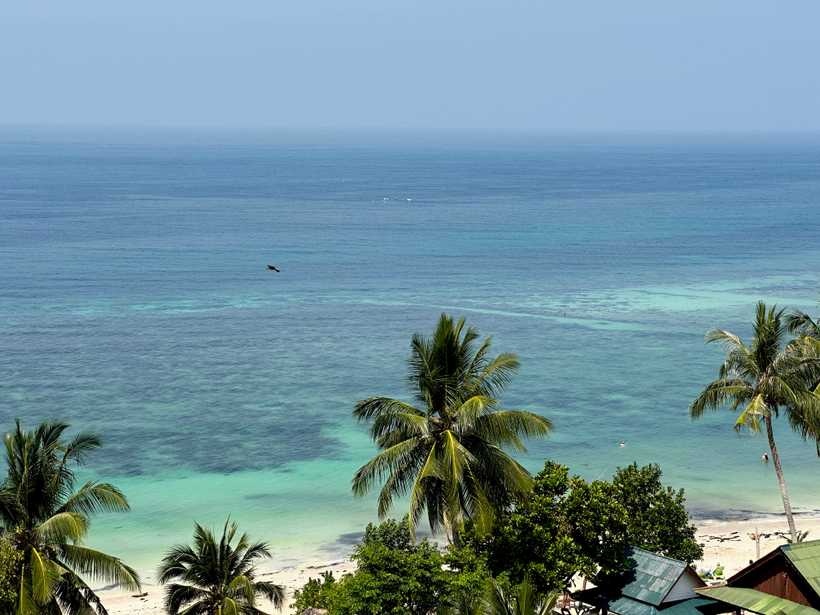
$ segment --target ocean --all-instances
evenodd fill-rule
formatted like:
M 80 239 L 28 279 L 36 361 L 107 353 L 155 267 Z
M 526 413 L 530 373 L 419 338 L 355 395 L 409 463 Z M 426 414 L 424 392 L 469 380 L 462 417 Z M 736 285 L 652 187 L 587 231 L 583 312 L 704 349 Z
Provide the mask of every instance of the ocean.
M 685 489 L 692 513 L 703 518 L 775 512 L 781 507 L 772 468 L 760 462 L 766 439 L 735 432 L 729 410 L 690 422 L 687 406 L 720 365 L 721 350 L 703 344 L 704 332 L 718 326 L 749 335 L 756 300 L 820 313 L 820 138 L 605 136 L 498 139 L 306 137 L 19 132 L 0 134 L 0 426 L 57 418 L 102 435 L 106 446 L 90 459 L 85 474 L 114 482 L 130 496 L 132 513 L 95 518 L 89 543 L 116 553 L 143 570 L 153 570 L 164 548 L 188 538 L 194 521 L 218 526 L 229 515 L 256 538 L 269 541 L 279 562 L 338 558 L 376 515 L 374 499 L 351 496 L 350 476 L 376 450 L 351 414 L 355 401 L 374 394 L 410 398 L 405 369 L 411 334 L 431 332 L 441 312 L 464 317 L 502 351 L 518 352 L 523 367 L 502 398 L 506 406 L 542 412 L 556 425 L 550 439 L 532 442 L 522 461 L 535 472 L 550 458 L 593 480 L 632 462 L 661 464 L 667 483 Z M 802 442 L 781 419 L 775 427 L 795 505 L 801 512 L 820 509 L 815 446 Z

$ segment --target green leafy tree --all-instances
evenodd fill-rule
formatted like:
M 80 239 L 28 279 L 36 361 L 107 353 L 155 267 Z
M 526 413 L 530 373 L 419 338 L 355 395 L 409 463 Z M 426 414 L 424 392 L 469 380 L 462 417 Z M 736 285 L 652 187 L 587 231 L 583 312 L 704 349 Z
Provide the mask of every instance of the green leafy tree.
M 409 494 L 409 514 L 412 532 L 426 509 L 431 530 L 445 529 L 452 540 L 467 518 L 484 531 L 490 526 L 496 509 L 529 489 L 532 482 L 528 472 L 504 451 L 505 446 L 524 452 L 523 438 L 545 436 L 552 426 L 547 419 L 531 412 L 499 409 L 498 397 L 519 366 L 517 356 L 505 353 L 490 358 L 491 341 L 488 337 L 479 344 L 477 331 L 443 314 L 431 339 L 415 334 L 412 339 L 409 376 L 418 405 L 386 397 L 375 397 L 358 402 L 353 415 L 361 421 L 372 421 L 371 436 L 381 451 L 357 471 L 353 479 L 353 492 L 364 496 L 377 482 L 384 482 L 378 500 L 378 512 L 382 519 L 389 513 L 395 498 Z
M 627 534 L 629 543 L 647 550 L 684 561 L 690 564 L 702 558 L 704 552 L 695 537 L 696 529 L 689 517 L 685 504 L 685 495 L 683 489 L 676 490 L 661 483 L 662 473 L 660 467 L 655 464 L 640 467 L 635 463 L 625 468 L 619 468 L 612 479 L 613 497 L 626 510 Z
M 486 555 L 475 550 L 469 544 L 451 545 L 447 547 L 445 554 L 445 563 L 447 570 L 452 573 L 448 576 L 448 588 L 449 600 L 447 604 L 451 606 L 458 604 L 473 604 L 480 595 L 476 593 L 476 588 L 485 587 L 492 578 L 487 560 Z M 505 586 L 510 586 L 508 575 L 504 574 L 497 581 Z
M 598 585 L 604 585 L 618 579 L 630 566 L 628 550 L 633 541 L 629 533 L 628 511 L 617 501 L 612 483 L 602 480 L 587 482 L 576 476 L 572 481 L 572 488 L 565 500 L 563 513 L 569 521 L 570 535 L 573 542 L 581 552 L 583 565 L 578 571 L 588 578 L 593 578 Z
M 23 555 L 13 544 L 10 533 L 0 537 L 0 612 L 4 615 L 10 615 L 15 612 L 17 606 L 18 592 Z
M 169 615 L 265 615 L 257 606 L 260 597 L 272 603 L 276 608 L 280 608 L 284 599 L 284 591 L 282 587 L 271 582 L 257 580 L 255 568 L 259 560 L 272 557 L 268 547 L 264 542 L 251 542 L 247 534 L 242 534 L 234 544 L 238 528 L 237 524 L 227 520 L 219 540 L 211 530 L 195 524 L 192 546 L 184 544 L 174 546 L 163 559 L 159 571 L 159 582 L 166 586 L 165 607 Z
M 16 611 L 19 615 L 70 613 L 106 613 L 100 599 L 87 583 L 85 578 L 117 585 L 130 590 L 139 590 L 140 582 L 136 572 L 115 557 L 87 547 L 81 544 L 87 535 L 90 517 L 99 512 L 121 512 L 130 509 L 125 496 L 113 485 L 90 481 L 78 486 L 73 467 L 83 463 L 89 454 L 101 445 L 99 438 L 89 434 L 79 434 L 69 440 L 62 439 L 69 425 L 57 422 L 42 423 L 34 431 L 24 431 L 18 420 L 15 431 L 5 437 L 7 476 L 0 490 L 0 518 L 4 530 L 22 556 Z
M 331 572 L 325 572 L 318 578 L 310 578 L 302 588 L 295 591 L 292 607 L 296 613 L 301 613 L 310 608 L 323 609 L 327 610 L 331 608 L 334 593 L 337 587 L 337 581 Z
M 531 491 L 501 513 L 490 534 L 485 535 L 468 530 L 463 534 L 467 547 L 486 556 L 491 575 L 508 577 L 512 583 L 519 583 L 529 578 L 538 593 L 545 594 L 566 587 L 573 575 L 581 571 L 593 574 L 597 568 L 595 562 L 573 538 L 573 520 L 568 517 L 566 502 L 572 491 L 573 482 L 566 467 L 547 461 L 543 470 L 536 475 Z M 608 506 L 590 504 L 608 514 Z
M 565 589 L 574 575 L 580 573 L 602 585 L 616 582 L 630 567 L 629 546 L 637 546 L 690 562 L 701 557 L 700 548 L 694 540 L 694 529 L 686 512 L 684 493 L 661 485 L 661 471 L 655 466 L 638 467 L 634 465 L 618 470 L 611 481 L 599 480 L 588 482 L 578 477 L 570 477 L 567 467 L 548 461 L 544 468 L 535 478 L 532 491 L 501 513 L 491 533 L 487 537 L 465 531 L 465 549 L 485 558 L 491 575 L 507 581 L 506 587 L 528 580 L 540 596 Z
M 723 330 L 713 330 L 706 335 L 706 342 L 719 342 L 726 348 L 726 355 L 718 373 L 718 378 L 707 385 L 690 406 L 690 414 L 693 419 L 700 418 L 706 410 L 716 410 L 726 406 L 740 411 L 735 423 L 735 429 L 747 428 L 754 432 L 760 431 L 761 421 L 765 429 L 780 492 L 791 536 L 795 541 L 797 533 L 779 452 L 774 438 L 773 419 L 785 412 L 792 428 L 804 437 L 816 438 L 818 434 L 818 398 L 809 388 L 808 383 L 820 381 L 820 362 L 815 345 L 801 339 L 787 342 L 788 325 L 784 319 L 783 311 L 760 302 L 757 306 L 752 340 L 748 345 L 733 333 Z
M 389 520 L 378 525 L 368 525 L 362 542 L 352 554 L 357 566 L 356 573 L 347 577 L 341 582 L 340 591 L 333 602 L 332 613 L 342 615 L 425 615 L 447 600 L 449 573 L 443 568 L 444 558 L 437 548 L 426 540 L 414 543 L 409 522 L 406 518 L 400 522 Z
M 369 525 L 360 544 L 355 548 L 352 558 L 357 566 L 355 572 L 336 580 L 329 576 L 320 581 L 315 579 L 307 583 L 297 594 L 295 607 L 297 612 L 311 607 L 327 609 L 331 615 L 426 615 L 449 603 L 453 592 L 453 581 L 457 573 L 447 567 L 444 555 L 432 544 L 425 540 L 414 542 L 409 523 L 406 519 L 400 522 L 388 520 L 378 525 Z

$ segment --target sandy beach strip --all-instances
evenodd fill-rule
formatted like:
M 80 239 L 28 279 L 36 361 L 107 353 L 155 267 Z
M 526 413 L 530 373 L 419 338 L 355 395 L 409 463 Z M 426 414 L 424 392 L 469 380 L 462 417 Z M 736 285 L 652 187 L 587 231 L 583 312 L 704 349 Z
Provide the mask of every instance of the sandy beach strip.
M 712 570 L 719 564 L 723 566 L 727 577 L 741 569 L 756 557 L 756 544 L 749 534 L 757 533 L 766 535 L 760 540 L 760 554 L 764 555 L 787 541 L 783 536 L 788 530 L 784 517 L 772 515 L 760 518 L 734 521 L 726 520 L 697 520 L 698 540 L 704 547 L 704 558 L 695 564 L 698 570 Z M 336 559 L 324 562 L 312 561 L 300 565 L 278 568 L 274 566 L 261 569 L 260 578 L 271 580 L 286 587 L 287 603 L 281 612 L 289 614 L 293 592 L 302 586 L 311 577 L 318 577 L 324 572 L 330 571 L 337 577 L 354 569 L 352 561 Z M 163 613 L 162 602 L 162 588 L 150 583 L 145 583 L 142 596 L 136 596 L 117 590 L 103 590 L 99 593 L 111 615 L 159 615 Z M 820 539 L 820 516 L 805 517 L 801 516 L 796 519 L 799 531 L 810 531 L 807 540 Z

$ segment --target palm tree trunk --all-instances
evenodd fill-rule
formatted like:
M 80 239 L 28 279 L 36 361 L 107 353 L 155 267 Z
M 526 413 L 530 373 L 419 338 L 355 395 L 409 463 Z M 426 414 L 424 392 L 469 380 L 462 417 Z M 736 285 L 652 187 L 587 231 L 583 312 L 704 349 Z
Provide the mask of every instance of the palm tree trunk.
M 783 503 L 785 513 L 793 543 L 797 541 L 797 533 L 795 525 L 788 491 L 783 472 L 779 454 L 774 438 L 771 413 L 764 417 L 769 445 L 772 455 L 772 459 Z

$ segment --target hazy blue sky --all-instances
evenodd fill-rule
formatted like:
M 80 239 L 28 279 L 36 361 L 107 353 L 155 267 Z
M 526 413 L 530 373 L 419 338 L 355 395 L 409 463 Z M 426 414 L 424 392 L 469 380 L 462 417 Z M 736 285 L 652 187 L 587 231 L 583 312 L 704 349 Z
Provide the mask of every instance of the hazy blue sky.
M 103 0 L 5 1 L 0 8 L 0 124 L 113 125 L 185 126 L 479 131 L 716 130 L 794 131 L 820 130 L 820 2 L 814 0 L 547 1 L 411 0 Z

